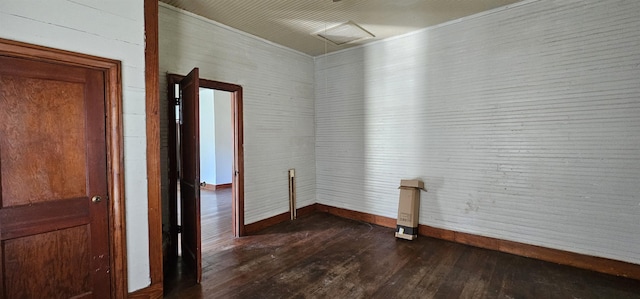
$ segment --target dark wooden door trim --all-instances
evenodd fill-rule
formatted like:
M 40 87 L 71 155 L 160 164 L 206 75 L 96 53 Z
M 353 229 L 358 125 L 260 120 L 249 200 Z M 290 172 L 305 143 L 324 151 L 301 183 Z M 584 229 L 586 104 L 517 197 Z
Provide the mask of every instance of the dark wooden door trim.
M 144 0 L 145 44 L 145 85 L 146 139 L 147 178 L 148 200 L 148 220 L 149 242 L 149 254 L 151 289 L 156 291 L 150 297 L 157 298 L 162 297 L 163 274 L 162 233 L 161 174 L 160 144 L 159 81 L 158 9 L 158 0 Z
M 204 79 L 200 78 L 199 83 L 201 87 L 225 91 L 232 93 L 233 124 L 234 136 L 234 170 L 237 174 L 233 176 L 233 181 L 232 185 L 234 198 L 232 208 L 232 221 L 233 233 L 235 237 L 245 236 L 244 211 L 244 157 L 243 144 L 244 140 L 243 133 L 243 102 L 242 87 L 239 85 Z M 177 153 L 176 149 L 175 104 L 174 85 L 180 82 L 185 76 L 174 74 L 167 74 L 167 95 L 168 115 L 167 115 L 169 139 L 169 149 L 168 153 L 169 157 L 169 202 L 171 234 L 172 244 L 177 244 L 177 219 L 175 213 L 170 211 L 176 211 L 177 207 L 176 195 L 177 163 L 175 158 Z M 177 246 L 171 248 L 170 256 L 177 256 Z
M 103 71 L 105 75 L 106 125 L 107 161 L 107 178 L 109 197 L 110 260 L 112 285 L 111 290 L 113 298 L 125 298 L 127 294 L 127 272 L 124 188 L 124 166 L 122 128 L 122 99 L 121 66 L 119 61 L 40 46 L 13 41 L 0 38 L 0 56 L 17 57 L 33 60 L 85 67 Z

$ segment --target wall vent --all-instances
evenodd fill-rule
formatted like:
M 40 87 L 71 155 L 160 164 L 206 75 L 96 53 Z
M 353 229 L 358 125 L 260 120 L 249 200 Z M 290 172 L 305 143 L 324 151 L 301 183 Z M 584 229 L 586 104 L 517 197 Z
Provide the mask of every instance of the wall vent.
M 342 24 L 323 30 L 314 34 L 318 35 L 317 36 L 330 42 L 336 45 L 341 45 L 356 42 L 358 41 L 375 37 L 374 35 L 352 21 L 349 21 Z

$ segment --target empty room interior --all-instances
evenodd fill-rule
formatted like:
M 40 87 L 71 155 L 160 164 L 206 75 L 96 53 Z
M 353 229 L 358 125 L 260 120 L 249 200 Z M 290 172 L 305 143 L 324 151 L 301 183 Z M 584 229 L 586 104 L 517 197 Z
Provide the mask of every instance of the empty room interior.
M 483 0 L 479 1 L 417 0 L 275 0 L 271 1 L 187 0 L 102 1 L 96 0 L 0 1 L 0 278 L 0 298 L 456 298 L 640 298 L 640 0 Z

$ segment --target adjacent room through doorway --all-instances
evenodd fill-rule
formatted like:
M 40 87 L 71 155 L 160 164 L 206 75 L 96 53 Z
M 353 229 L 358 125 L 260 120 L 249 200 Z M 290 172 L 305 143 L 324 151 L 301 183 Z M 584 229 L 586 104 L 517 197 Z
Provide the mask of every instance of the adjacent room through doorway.
M 201 243 L 203 255 L 203 268 L 209 262 L 205 258 L 208 252 L 215 251 L 233 240 L 232 221 L 231 213 L 232 207 L 232 194 L 231 190 L 233 173 L 233 142 L 232 111 L 231 106 L 232 96 L 230 92 L 200 87 L 199 98 L 200 131 L 199 129 L 200 141 L 201 219 Z
M 233 133 L 232 124 L 231 93 L 224 91 L 200 87 L 199 98 L 200 130 L 200 169 L 201 189 L 213 191 L 231 187 L 233 171 Z

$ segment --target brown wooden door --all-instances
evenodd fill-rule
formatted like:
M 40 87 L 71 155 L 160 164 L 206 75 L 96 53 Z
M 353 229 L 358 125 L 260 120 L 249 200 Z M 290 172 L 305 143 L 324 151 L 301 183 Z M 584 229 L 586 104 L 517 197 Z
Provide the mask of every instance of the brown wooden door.
M 181 106 L 181 161 L 180 182 L 182 231 L 181 235 L 182 257 L 185 262 L 192 270 L 198 284 L 200 283 L 202 274 L 201 261 L 201 234 L 200 211 L 200 183 L 199 118 L 199 69 L 195 68 L 180 82 L 181 98 L 180 102 Z
M 8 57 L 0 57 L 0 244 L 0 295 L 4 298 L 111 298 L 108 217 L 107 161 L 105 138 L 105 93 L 103 72 L 87 68 Z

